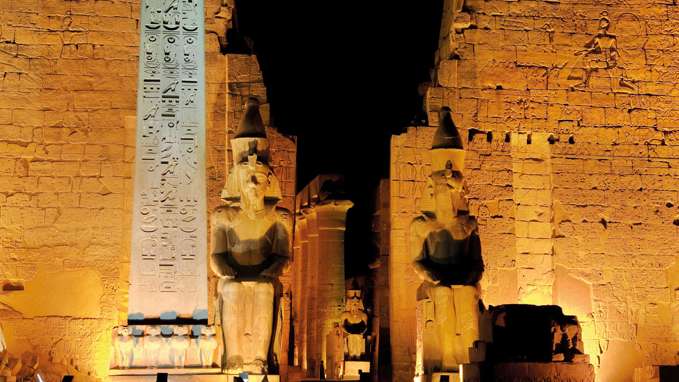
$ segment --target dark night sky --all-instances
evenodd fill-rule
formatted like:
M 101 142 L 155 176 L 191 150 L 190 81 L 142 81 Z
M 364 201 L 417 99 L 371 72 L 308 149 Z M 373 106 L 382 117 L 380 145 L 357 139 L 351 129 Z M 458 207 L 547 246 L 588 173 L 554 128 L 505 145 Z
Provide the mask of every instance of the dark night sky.
M 337 173 L 345 175 L 347 193 L 356 206 L 350 212 L 346 237 L 346 253 L 349 258 L 368 259 L 371 255 L 370 219 L 374 209 L 374 196 L 379 179 L 388 177 L 390 135 L 402 132 L 417 113 L 420 107 L 417 89 L 419 83 L 428 81 L 438 40 L 442 0 L 380 1 L 280 1 L 242 0 L 236 2 L 237 34 L 249 37 L 262 69 L 271 107 L 272 122 L 282 133 L 298 136 L 298 189 L 320 173 Z M 351 268 L 362 268 L 364 261 L 347 261 L 349 275 L 355 273 Z M 240 49 L 236 43 L 231 49 Z

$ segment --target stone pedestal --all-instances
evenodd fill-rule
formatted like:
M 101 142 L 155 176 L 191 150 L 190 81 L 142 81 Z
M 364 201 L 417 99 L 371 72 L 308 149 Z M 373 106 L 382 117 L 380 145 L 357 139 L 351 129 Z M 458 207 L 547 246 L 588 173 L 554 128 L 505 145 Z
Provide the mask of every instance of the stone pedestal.
M 459 373 L 451 372 L 442 372 L 440 373 L 433 373 L 430 382 L 461 382 L 460 375 Z
M 430 378 L 428 375 L 422 375 L 418 377 L 415 377 L 415 382 L 442 382 L 446 381 L 463 382 L 479 382 L 487 380 L 482 378 L 482 364 L 474 363 L 470 364 L 463 364 L 459 366 L 459 372 L 441 372 L 433 373 Z
M 247 382 L 280 382 L 280 376 L 276 375 L 249 375 L 248 378 Z M 238 377 L 238 375 L 229 375 L 231 374 L 225 376 L 228 378 L 223 381 L 227 382 L 236 382 L 236 377 Z
M 157 373 L 168 373 L 168 382 L 235 382 L 238 375 L 232 374 L 221 374 L 221 369 L 217 368 L 203 369 L 194 369 L 190 368 L 180 369 L 166 369 L 161 368 L 157 369 L 138 369 L 118 370 L 110 372 L 110 380 L 113 382 L 155 382 Z M 248 375 L 248 382 L 280 382 L 280 375 Z
M 368 361 L 344 361 L 344 369 L 343 380 L 360 380 L 360 373 L 358 372 L 368 373 L 371 371 L 370 362 Z

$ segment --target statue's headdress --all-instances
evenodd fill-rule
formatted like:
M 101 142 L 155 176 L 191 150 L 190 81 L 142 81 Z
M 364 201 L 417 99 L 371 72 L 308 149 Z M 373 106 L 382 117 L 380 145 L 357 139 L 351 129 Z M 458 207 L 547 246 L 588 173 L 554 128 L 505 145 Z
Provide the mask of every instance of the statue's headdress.
M 346 291 L 346 295 L 347 299 L 352 299 L 354 298 L 361 299 L 361 297 L 362 291 L 359 289 L 350 289 Z
M 447 107 L 443 107 L 440 112 L 440 122 L 434 136 L 431 148 L 432 172 L 448 169 L 461 172 L 464 168 L 465 151 L 463 146 L 461 137 L 452 118 L 451 108 Z
M 226 183 L 222 193 L 222 199 L 234 202 L 240 199 L 239 184 L 237 177 L 237 171 L 233 171 L 239 166 L 247 166 L 262 172 L 268 172 L 270 184 L 266 192 L 265 197 L 268 201 L 277 201 L 282 198 L 278 179 L 274 176 L 270 166 L 270 147 L 263 121 L 259 109 L 259 100 L 254 97 L 250 97 L 247 102 L 244 114 L 240 121 L 237 132 L 230 141 L 232 153 L 232 157 L 234 170 L 230 171 L 227 177 Z
M 362 298 L 361 299 L 362 291 L 359 289 L 350 289 L 346 291 L 346 297 L 347 307 L 351 304 L 355 304 L 360 310 L 364 310 L 365 309 Z
M 433 174 L 448 170 L 452 171 L 453 175 L 459 177 L 463 176 L 465 156 L 466 153 L 462 143 L 462 139 L 452 118 L 452 112 L 448 106 L 441 107 L 439 125 L 434 135 L 430 151 L 431 157 L 431 173 Z M 423 193 L 420 203 L 420 209 L 424 212 L 433 211 L 434 207 L 433 201 L 431 195 L 433 185 L 429 179 L 430 183 Z

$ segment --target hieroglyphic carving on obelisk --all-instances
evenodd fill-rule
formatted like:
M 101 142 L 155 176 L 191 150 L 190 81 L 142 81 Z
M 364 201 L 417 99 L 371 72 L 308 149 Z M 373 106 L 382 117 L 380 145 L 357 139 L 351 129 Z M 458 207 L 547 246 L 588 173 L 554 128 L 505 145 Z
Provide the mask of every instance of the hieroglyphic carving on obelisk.
M 130 288 L 128 313 L 131 319 L 180 316 L 190 318 L 207 318 L 207 252 L 205 164 L 204 41 L 203 0 L 143 0 L 141 7 L 141 28 L 137 114 L 137 128 Z

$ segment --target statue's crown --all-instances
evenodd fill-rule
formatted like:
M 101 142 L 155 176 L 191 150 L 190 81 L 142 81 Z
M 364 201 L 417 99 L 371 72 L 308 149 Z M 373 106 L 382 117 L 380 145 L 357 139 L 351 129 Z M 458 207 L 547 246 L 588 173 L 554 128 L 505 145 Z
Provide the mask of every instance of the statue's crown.
M 259 109 L 259 99 L 249 96 L 244 114 L 239 123 L 239 127 L 231 141 L 232 155 L 234 165 L 240 163 L 247 162 L 250 155 L 257 155 L 257 161 L 265 164 L 269 164 L 269 144 L 266 132 Z
M 346 295 L 347 299 L 351 299 L 356 298 L 360 299 L 362 294 L 361 290 L 355 289 L 351 289 L 346 291 Z
M 259 100 L 254 97 L 249 97 L 246 104 L 246 108 L 234 137 L 230 139 L 230 143 L 232 151 L 233 168 L 227 176 L 226 183 L 221 195 L 222 199 L 236 203 L 240 198 L 239 185 L 236 168 L 238 166 L 246 166 L 257 171 L 268 172 L 272 175 L 269 179 L 270 184 L 266 192 L 265 198 L 270 201 L 277 201 L 282 198 L 279 181 L 274 175 L 270 167 L 270 148 L 264 124 L 259 109 Z
M 434 136 L 431 148 L 432 172 L 450 169 L 455 171 L 462 172 L 464 168 L 465 151 L 463 146 L 461 137 L 452 118 L 452 113 L 450 107 L 444 106 L 441 110 L 439 115 L 440 119 L 439 124 Z

